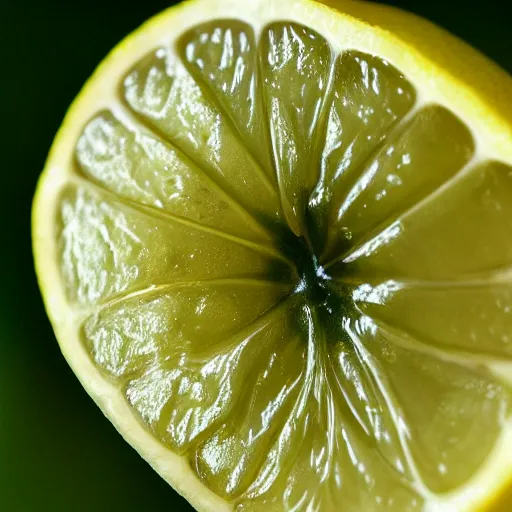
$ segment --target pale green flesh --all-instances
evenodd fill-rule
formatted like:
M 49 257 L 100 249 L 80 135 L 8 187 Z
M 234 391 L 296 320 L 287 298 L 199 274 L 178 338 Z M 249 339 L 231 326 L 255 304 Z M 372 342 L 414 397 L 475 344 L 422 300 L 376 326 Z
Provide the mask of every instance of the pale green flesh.
M 134 66 L 123 83 L 124 100 L 133 122 L 128 128 L 111 111 L 98 112 L 85 128 L 76 146 L 77 173 L 84 182 L 64 189 L 59 214 L 61 267 L 70 302 L 95 311 L 83 324 L 82 339 L 97 366 L 118 385 L 141 420 L 163 444 L 188 458 L 192 468 L 206 485 L 243 511 L 305 511 L 421 510 L 425 488 L 440 494 L 464 484 L 489 454 L 509 412 L 512 392 L 479 364 L 468 364 L 463 356 L 475 356 L 480 363 L 512 357 L 512 287 L 501 274 L 512 262 L 512 168 L 498 162 L 471 163 L 475 144 L 466 126 L 446 109 L 432 104 L 415 110 L 415 89 L 400 72 L 380 59 L 353 51 L 336 56 L 325 39 L 305 27 L 283 22 L 264 29 L 258 42 L 247 25 L 230 19 L 199 27 L 181 36 L 174 53 L 162 47 Z M 447 351 L 453 363 L 434 356 L 431 349 Z

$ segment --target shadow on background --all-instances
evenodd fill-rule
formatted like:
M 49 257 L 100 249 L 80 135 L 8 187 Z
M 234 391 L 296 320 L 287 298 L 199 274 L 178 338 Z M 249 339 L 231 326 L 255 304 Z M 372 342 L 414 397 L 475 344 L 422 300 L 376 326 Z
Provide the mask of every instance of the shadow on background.
M 35 185 L 55 133 L 69 104 L 98 63 L 115 44 L 149 17 L 175 2 L 147 0 L 136 3 L 116 0 L 77 3 L 67 0 L 20 2 L 4 0 L 0 4 L 0 166 L 2 240 L 0 246 L 1 277 L 0 298 L 0 510 L 8 512 L 127 512 L 156 510 L 187 511 L 193 510 L 158 477 L 121 438 L 83 390 L 60 354 L 41 301 L 33 269 L 30 239 L 30 208 Z M 512 68 L 512 41 L 505 3 L 500 1 L 461 2 L 405 0 L 390 3 L 420 14 L 452 31 L 490 56 L 510 72 Z

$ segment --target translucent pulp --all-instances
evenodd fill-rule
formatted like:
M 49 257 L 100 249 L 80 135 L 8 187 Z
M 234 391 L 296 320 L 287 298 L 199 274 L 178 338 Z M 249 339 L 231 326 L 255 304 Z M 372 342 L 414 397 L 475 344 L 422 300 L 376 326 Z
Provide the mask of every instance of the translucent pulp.
M 487 459 L 510 413 L 511 389 L 490 370 L 490 361 L 512 358 L 512 290 L 503 273 L 512 261 L 512 167 L 476 155 L 474 138 L 465 124 L 444 106 L 419 102 L 413 84 L 389 62 L 351 49 L 337 55 L 323 35 L 287 20 L 270 24 L 257 33 L 241 20 L 216 20 L 187 31 L 173 45 L 157 47 L 130 70 L 119 85 L 118 104 L 95 113 L 76 142 L 73 176 L 59 194 L 58 215 L 59 263 L 69 303 L 87 315 L 80 329 L 83 346 L 100 372 L 119 389 L 134 414 L 162 445 L 186 458 L 199 480 L 240 511 L 339 512 L 420 510 L 428 496 L 452 491 L 465 484 Z

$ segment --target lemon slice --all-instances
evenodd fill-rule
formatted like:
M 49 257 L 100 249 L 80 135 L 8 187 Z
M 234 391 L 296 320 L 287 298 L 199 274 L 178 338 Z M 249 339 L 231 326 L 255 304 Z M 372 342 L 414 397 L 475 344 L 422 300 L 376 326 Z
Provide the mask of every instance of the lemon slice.
M 380 5 L 346 2 L 320 4 L 309 0 L 193 0 L 159 15 L 125 40 L 100 66 L 69 111 L 55 141 L 37 191 L 33 213 L 33 238 L 37 271 L 45 303 L 62 350 L 83 385 L 129 443 L 199 511 L 475 510 L 491 504 L 512 479 L 512 285 L 512 82 L 509 76 L 459 41 L 422 20 Z

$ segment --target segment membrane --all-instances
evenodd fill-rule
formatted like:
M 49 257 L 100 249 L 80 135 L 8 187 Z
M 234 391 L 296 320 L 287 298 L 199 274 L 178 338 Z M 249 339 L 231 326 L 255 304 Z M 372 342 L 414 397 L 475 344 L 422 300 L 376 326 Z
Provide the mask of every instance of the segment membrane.
M 100 367 L 123 383 L 128 401 L 160 440 L 175 450 L 181 452 L 192 447 L 196 439 L 234 407 L 244 380 L 257 364 L 259 355 L 266 351 L 280 331 L 271 331 L 271 326 L 282 318 L 281 310 L 272 311 L 285 292 L 282 287 L 232 280 L 225 281 L 179 286 L 172 290 L 126 300 L 105 309 L 88 320 L 83 330 L 84 343 Z
M 325 257 L 327 261 L 349 252 L 396 221 L 399 217 L 432 193 L 464 167 L 473 155 L 474 147 L 472 136 L 466 126 L 444 107 L 428 106 L 416 113 L 412 118 L 394 138 L 388 140 L 379 152 L 366 164 L 354 185 L 347 189 L 339 204 L 333 204 L 333 217 L 330 224 L 331 248 Z
M 232 500 L 240 496 L 252 483 L 258 474 L 275 439 L 280 433 L 285 424 L 299 393 L 304 369 L 305 350 L 303 339 L 297 334 L 293 321 L 295 306 L 281 312 L 278 317 L 257 342 L 264 344 L 265 350 L 258 359 L 258 366 L 253 365 L 250 380 L 235 392 L 240 395 L 238 405 L 232 412 L 229 417 L 198 446 L 193 454 L 192 463 L 205 483 L 218 494 Z
M 512 394 L 510 390 L 500 385 L 482 371 L 443 361 L 425 354 L 400 347 L 393 335 L 377 325 L 369 317 L 362 317 L 355 327 L 354 331 L 369 354 L 371 363 L 393 401 L 417 469 L 422 479 L 434 493 L 449 491 L 466 482 L 476 471 L 486 459 L 499 435 L 504 421 L 510 412 Z
M 238 202 L 261 223 L 277 222 L 279 209 L 279 199 L 273 187 L 236 136 L 222 114 L 205 95 L 177 57 L 164 48 L 160 49 L 137 64 L 124 81 L 124 94 L 129 106 L 140 118 L 146 124 L 185 153 L 193 161 L 234 200 Z
M 326 510 L 339 510 L 341 503 L 344 511 L 372 510 L 421 510 L 422 499 L 411 489 L 399 471 L 392 469 L 360 430 L 356 428 L 345 401 L 334 393 L 332 378 L 325 360 L 325 341 L 321 326 L 315 326 L 314 311 L 305 305 L 302 312 L 308 323 L 307 358 L 302 379 L 302 387 L 292 410 L 268 454 L 260 473 L 239 504 L 238 510 L 272 511 L 291 510 L 304 512 Z
M 481 277 L 485 279 L 495 273 L 508 273 L 512 263 L 512 203 L 510 199 L 512 192 L 512 167 L 496 162 L 485 162 L 470 168 L 467 172 L 436 196 L 376 236 L 356 251 L 338 266 L 337 270 L 330 269 L 334 275 L 340 271 L 354 275 L 390 278 L 408 278 L 430 280 L 464 280 Z
M 218 21 L 204 24 L 194 28 L 182 36 L 178 43 L 180 56 L 189 72 L 214 100 L 222 111 L 234 126 L 251 155 L 255 158 L 264 171 L 273 187 L 277 187 L 275 173 L 272 165 L 270 145 L 266 128 L 267 124 L 263 111 L 261 92 L 258 74 L 258 60 L 257 45 L 252 27 L 236 20 Z
M 257 278 L 265 280 L 269 278 L 291 279 L 291 270 L 286 263 L 260 250 L 257 246 L 253 248 L 215 233 L 168 219 L 162 219 L 139 212 L 98 193 L 93 193 L 83 188 L 70 187 L 63 192 L 58 216 L 61 269 L 69 299 L 82 305 L 93 305 L 107 298 L 150 286 L 179 282 L 230 277 Z
M 340 204 L 368 164 L 389 137 L 391 131 L 401 121 L 414 105 L 416 96 L 413 87 L 398 70 L 382 59 L 354 51 L 347 51 L 337 58 L 331 100 L 327 105 L 328 117 L 325 141 L 320 162 L 320 177 L 308 203 L 308 210 L 315 233 L 316 250 L 320 255 L 324 254 L 328 227 L 336 212 L 332 209 L 336 204 Z
M 153 133 L 147 130 L 130 130 L 125 126 L 110 112 L 102 112 L 91 120 L 85 128 L 77 144 L 76 154 L 79 165 L 85 174 L 119 196 L 135 202 L 164 210 L 172 214 L 246 238 L 269 242 L 261 228 L 230 199 L 208 176 L 183 154 Z

